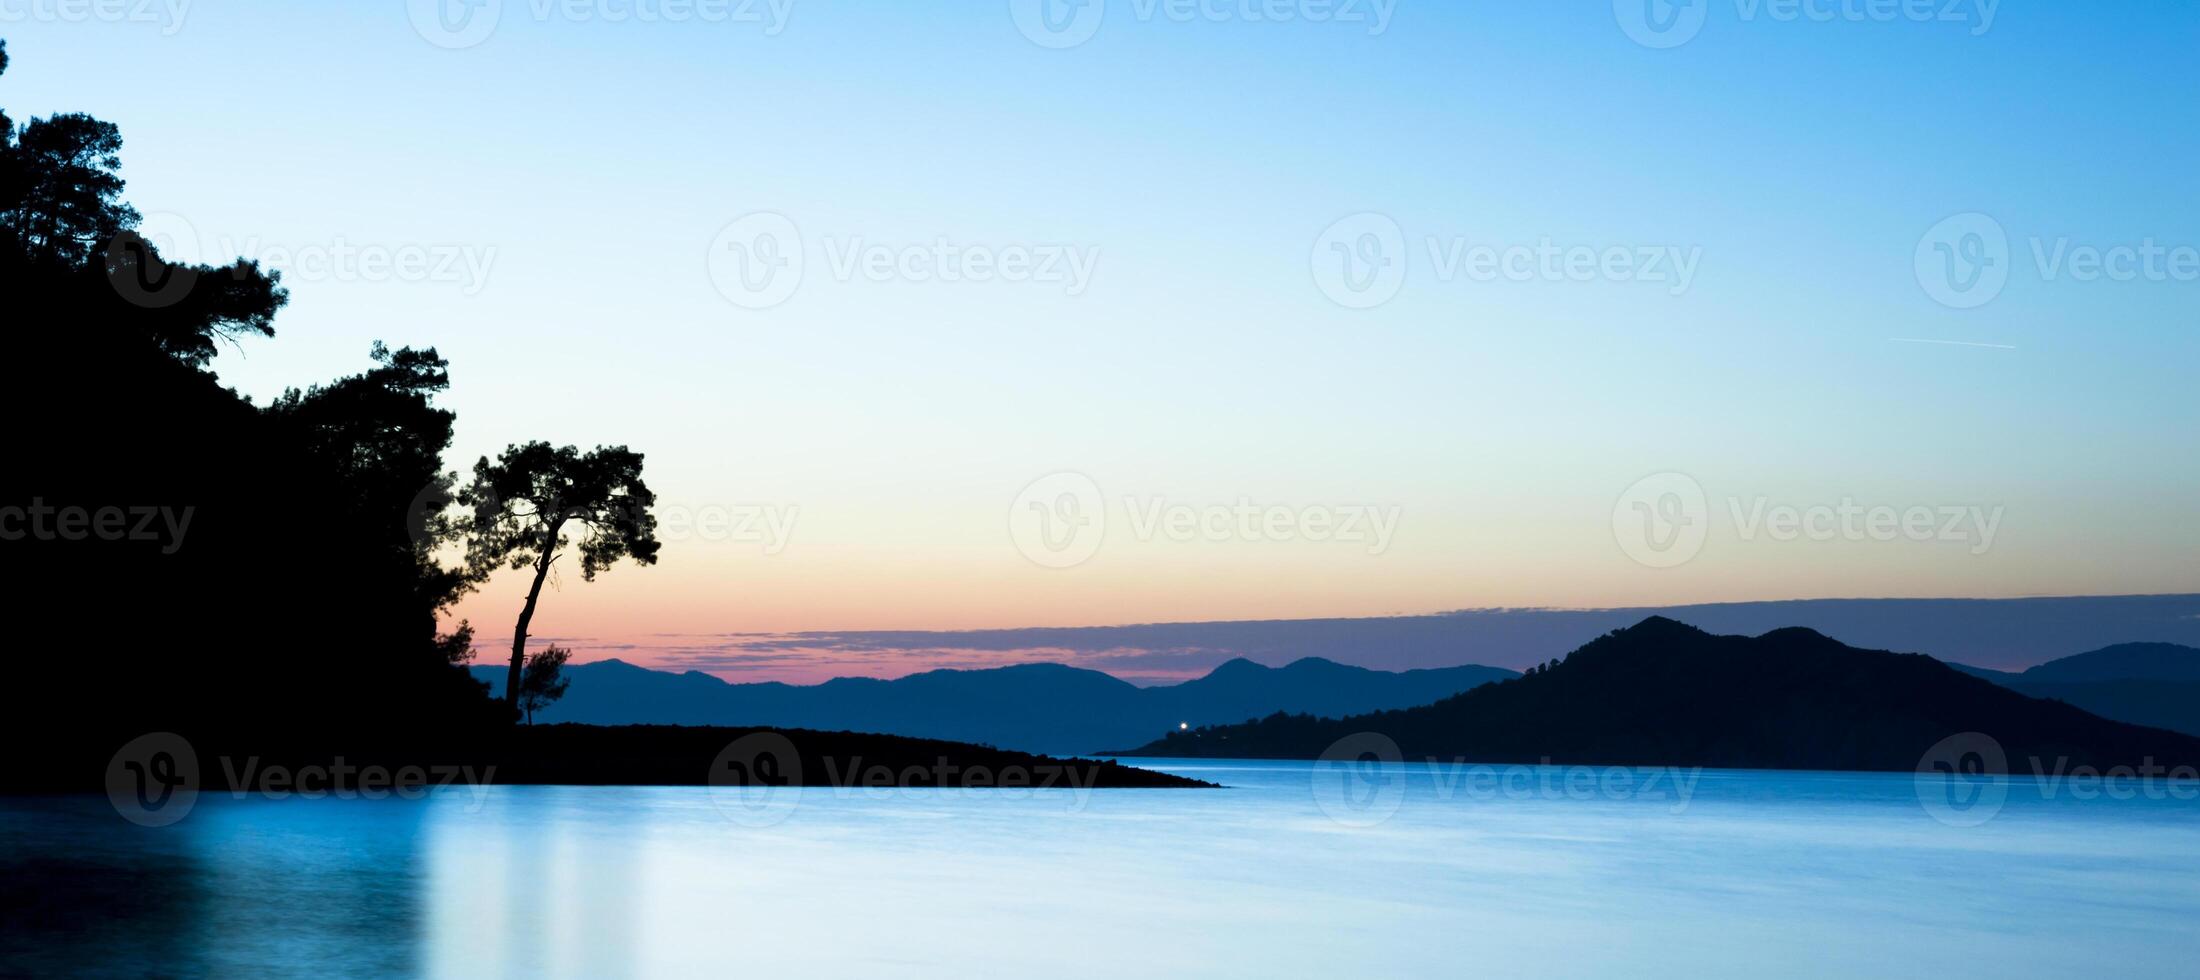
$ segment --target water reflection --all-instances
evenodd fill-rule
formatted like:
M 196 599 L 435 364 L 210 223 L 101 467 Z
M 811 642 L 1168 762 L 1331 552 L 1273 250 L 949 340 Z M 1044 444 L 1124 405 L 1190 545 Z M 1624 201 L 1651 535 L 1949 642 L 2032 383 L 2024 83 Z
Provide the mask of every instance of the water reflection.
M 7 845 L 0 853 L 7 922 L 0 957 L 11 972 L 51 976 L 242 976 L 255 975 L 394 976 L 418 972 L 423 920 L 418 853 L 423 807 L 407 802 L 222 801 L 169 828 L 142 828 L 119 819 L 102 797 L 9 800 L 0 810 Z
M 1933 818 L 1910 775 L 1710 772 L 1681 793 L 1609 790 L 1614 773 L 1538 772 L 1515 785 L 1431 766 L 1326 773 L 1302 763 L 1185 762 L 1167 767 L 1231 785 L 1221 791 L 803 793 L 789 820 L 762 828 L 728 818 L 702 789 L 510 787 L 445 791 L 423 801 L 202 799 L 184 822 L 161 829 L 127 824 L 100 797 L 0 800 L 0 975 L 622 977 L 761 975 L 1454 975 L 1465 969 L 1491 975 L 2069 976 L 2112 962 L 2120 976 L 2186 976 L 2200 945 L 2200 807 L 2192 799 L 2123 801 L 2014 792 L 1988 823 L 1964 828 Z
M 635 888 L 649 831 L 646 808 L 599 789 L 560 787 L 505 787 L 480 808 L 445 806 L 430 811 L 429 857 L 436 870 L 426 899 L 433 928 L 429 973 L 444 976 L 493 977 L 577 976 L 616 979 L 633 975 L 635 917 L 642 904 Z

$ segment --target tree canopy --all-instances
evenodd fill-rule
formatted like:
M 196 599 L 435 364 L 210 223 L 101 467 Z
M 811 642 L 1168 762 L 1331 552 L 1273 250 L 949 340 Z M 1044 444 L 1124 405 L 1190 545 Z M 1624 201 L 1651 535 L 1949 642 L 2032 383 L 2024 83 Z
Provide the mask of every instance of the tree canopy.
M 258 748 L 280 731 L 288 744 L 428 742 L 512 720 L 464 670 L 472 628 L 440 632 L 438 615 L 479 581 L 470 565 L 439 559 L 464 531 L 464 520 L 417 514 L 423 488 L 452 488 L 444 463 L 456 419 L 435 401 L 450 387 L 449 366 L 435 349 L 374 344 L 360 373 L 292 389 L 263 407 L 220 383 L 211 366 L 223 346 L 270 340 L 288 295 L 277 274 L 241 257 L 209 265 L 172 260 L 139 231 L 140 213 L 123 199 L 122 139 L 117 127 L 83 114 L 65 113 L 19 122 L 0 113 L 0 288 L 10 313 L 0 408 L 16 421 L 0 472 L 0 503 L 168 516 L 101 535 L 34 536 L 0 546 L 0 563 L 27 614 L 16 623 L 22 648 L 35 651 L 14 681 L 46 706 L 37 739 L 98 755 L 83 770 L 97 773 L 118 734 L 172 730 L 219 745 L 226 732 Z
M 517 570 L 533 566 L 532 580 L 515 626 L 505 688 L 507 703 L 517 705 L 529 631 L 549 571 L 571 541 L 566 529 L 578 527 L 580 564 L 584 582 L 625 557 L 643 565 L 655 564 L 660 545 L 655 537 L 654 494 L 642 480 L 643 456 L 623 446 L 599 447 L 584 454 L 573 446 L 557 447 L 538 441 L 509 447 L 493 462 L 484 456 L 475 464 L 473 480 L 458 498 L 473 513 L 468 533 L 469 570 L 482 579 L 502 565 Z
M 517 570 L 536 560 L 544 550 L 559 551 L 572 542 L 565 529 L 578 524 L 580 565 L 584 580 L 592 581 L 597 573 L 626 557 L 642 565 L 655 564 L 660 544 L 655 538 L 654 493 L 641 481 L 642 455 L 623 446 L 599 447 L 584 454 L 574 446 L 557 447 L 538 441 L 509 447 L 493 462 L 484 457 L 475 463 L 473 483 L 460 499 L 475 514 L 469 557 L 476 570 L 486 571 L 504 563 Z

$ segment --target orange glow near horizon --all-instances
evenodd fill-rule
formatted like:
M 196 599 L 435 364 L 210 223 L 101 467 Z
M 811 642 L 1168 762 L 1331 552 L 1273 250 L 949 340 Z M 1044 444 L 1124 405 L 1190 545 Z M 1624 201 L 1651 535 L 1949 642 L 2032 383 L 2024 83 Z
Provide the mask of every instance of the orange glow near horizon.
M 668 544 L 659 566 L 617 566 L 588 584 L 569 574 L 547 585 L 531 638 L 572 647 L 579 662 L 616 658 L 651 667 L 677 666 L 665 652 L 724 642 L 729 635 L 859 631 L 944 631 L 1420 615 L 1475 607 L 1604 608 L 1822 597 L 2004 597 L 2180 591 L 2152 586 L 2178 577 L 2136 566 L 2094 576 L 2086 588 L 2036 575 L 2032 562 L 1984 563 L 1960 553 L 1908 564 L 1875 562 L 1869 548 L 1822 546 L 1827 561 L 1799 567 L 1782 563 L 1778 549 L 1759 548 L 1674 569 L 1645 570 L 1621 558 L 1606 539 L 1602 556 L 1571 555 L 1561 548 L 1489 562 L 1404 545 L 1378 556 L 1224 546 L 1172 555 L 1144 546 L 1069 569 L 1039 568 L 1005 547 L 1000 555 L 948 550 L 930 562 L 859 559 L 853 554 L 743 554 L 691 543 Z M 864 658 L 816 648 L 771 664 L 711 672 L 730 680 L 813 683 L 837 676 L 895 677 L 940 666 L 987 666 L 1049 658 L 1040 650 L 1015 655 L 967 650 L 911 650 L 890 658 Z M 476 625 L 482 662 L 499 661 L 526 584 L 520 575 L 503 573 L 461 602 L 451 613 Z M 1958 591 L 1944 585 L 1963 564 L 1974 589 Z M 1164 670 L 1136 674 L 1141 682 L 1177 676 Z M 2184 591 L 2200 591 L 2188 575 Z

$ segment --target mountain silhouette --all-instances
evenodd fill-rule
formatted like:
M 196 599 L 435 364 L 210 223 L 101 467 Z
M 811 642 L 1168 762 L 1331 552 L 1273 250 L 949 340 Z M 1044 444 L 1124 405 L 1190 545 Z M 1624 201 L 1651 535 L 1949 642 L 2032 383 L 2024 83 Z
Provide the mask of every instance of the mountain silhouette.
M 721 650 L 666 653 L 668 663 L 705 670 L 820 650 L 871 655 L 884 651 L 970 650 L 1012 656 L 1028 651 L 1063 651 L 1042 656 L 1123 676 L 1151 670 L 1199 671 L 1217 666 L 1220 650 L 1277 665 L 1312 655 L 1386 671 L 1475 663 L 1519 669 L 1565 655 L 1585 640 L 1658 614 L 1717 633 L 1755 635 L 1788 626 L 1804 626 L 1862 647 L 1927 653 L 1944 660 L 2011 669 L 2123 639 L 2139 637 L 2200 646 L 2200 594 L 2189 594 L 1961 599 L 1858 598 L 1788 600 L 1613 608 L 1483 608 L 1431 614 L 1346 618 L 1169 622 L 1102 626 L 951 630 L 858 630 L 737 635 Z
M 1243 659 L 1229 661 L 1203 677 L 1173 686 L 1141 688 L 1102 672 L 1048 663 L 975 670 L 934 670 L 891 680 L 843 677 L 812 686 L 777 683 L 732 684 L 701 672 L 669 673 L 612 660 L 567 667 L 572 686 L 563 700 L 540 713 L 543 721 L 599 724 L 757 725 L 870 732 L 980 743 L 1030 752 L 1077 753 L 1140 742 L 1181 724 L 1202 725 L 1240 721 L 1282 711 L 1332 717 L 1425 704 L 1517 673 L 1475 665 L 1391 673 L 1307 658 L 1274 669 Z M 501 692 L 502 666 L 474 666 L 475 677 Z
M 1669 619 L 1653 617 L 1585 644 L 1559 663 L 1421 707 L 1329 720 L 1279 714 L 1247 724 L 1175 733 L 1124 755 L 1315 758 L 1345 737 L 1372 731 L 1396 740 L 1404 759 L 1464 759 L 1477 762 L 1696 766 L 1700 767 L 1912 771 L 1944 738 L 1980 732 L 1999 741 L 2014 772 L 2036 757 L 2048 766 L 2200 765 L 2200 738 L 2107 720 L 2066 704 L 2030 698 L 1921 655 L 1856 649 L 1808 629 L 1786 628 L 1755 637 L 1714 635 Z
M 2200 649 L 2175 643 L 2137 642 L 2119 644 L 2046 662 L 2020 672 L 2004 671 L 1953 664 L 1957 669 L 1991 679 L 2022 677 L 2033 681 L 2078 682 L 2121 680 L 2200 681 Z
M 1953 668 L 2037 698 L 2059 700 L 2109 719 L 2200 735 L 2200 648 L 2170 643 L 2123 643 L 2051 661 L 2017 673 L 1950 663 Z

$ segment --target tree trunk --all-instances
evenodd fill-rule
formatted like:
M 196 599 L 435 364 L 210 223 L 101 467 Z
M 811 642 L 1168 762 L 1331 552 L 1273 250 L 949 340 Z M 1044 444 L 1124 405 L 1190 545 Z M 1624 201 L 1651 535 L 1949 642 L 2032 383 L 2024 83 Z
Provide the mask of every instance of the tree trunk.
M 557 534 L 560 524 L 553 524 L 547 529 L 542 553 L 536 564 L 535 575 L 515 628 L 505 696 L 507 706 L 517 707 L 525 654 L 525 647 L 530 623 L 537 607 L 540 592 L 557 549 Z

